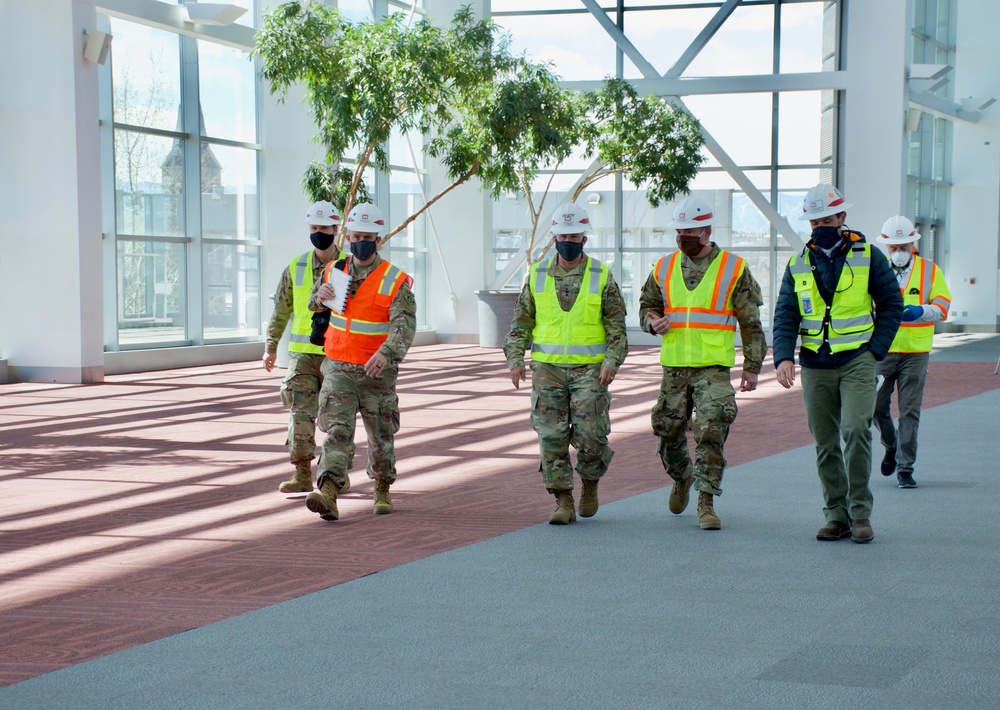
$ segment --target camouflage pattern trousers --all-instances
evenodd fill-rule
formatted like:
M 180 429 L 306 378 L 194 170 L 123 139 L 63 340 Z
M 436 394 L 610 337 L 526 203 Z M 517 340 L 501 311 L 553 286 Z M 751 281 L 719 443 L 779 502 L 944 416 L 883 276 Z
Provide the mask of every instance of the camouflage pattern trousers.
M 321 368 L 326 356 L 321 354 L 291 352 L 287 371 L 280 388 L 280 395 L 283 406 L 290 411 L 288 431 L 286 443 L 289 447 L 290 460 L 293 464 L 310 463 L 315 456 L 316 445 L 315 432 L 316 420 L 319 403 L 319 394 L 324 379 Z
M 600 479 L 605 473 L 615 452 L 607 445 L 610 426 L 609 412 L 611 396 L 607 388 L 599 382 L 600 364 L 562 366 L 532 361 L 531 423 L 538 435 L 541 457 L 540 470 L 544 487 L 553 492 L 573 489 L 573 470 L 569 453 L 570 444 L 577 450 L 576 470 L 581 479 Z
M 735 391 L 730 382 L 730 369 L 722 366 L 705 367 L 664 367 L 660 393 L 651 415 L 653 432 L 659 439 L 658 452 L 666 472 L 676 481 L 686 478 L 689 472 L 695 476 L 695 490 L 721 496 L 721 483 L 726 462 L 723 451 L 730 427 L 737 414 Z M 692 415 L 695 446 L 695 457 L 692 465 L 686 431 Z
M 340 488 L 346 484 L 347 474 L 353 463 L 355 444 L 356 416 L 360 412 L 367 436 L 368 450 L 367 472 L 370 479 L 380 478 L 392 482 L 396 479 L 396 463 L 394 447 L 394 435 L 399 429 L 399 410 L 396 386 L 398 367 L 390 363 L 380 377 L 368 377 L 364 372 L 364 366 L 327 359 L 322 366 L 324 379 L 319 398 L 318 426 L 327 435 L 323 443 L 322 458 L 317 477 L 317 486 L 321 487 L 326 478 L 331 478 Z

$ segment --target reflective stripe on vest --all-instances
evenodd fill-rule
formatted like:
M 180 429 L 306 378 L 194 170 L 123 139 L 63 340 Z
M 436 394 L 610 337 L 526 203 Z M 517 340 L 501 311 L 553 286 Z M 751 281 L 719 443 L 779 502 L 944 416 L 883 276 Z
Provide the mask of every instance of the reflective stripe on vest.
M 289 271 L 292 282 L 293 304 L 293 315 L 291 323 L 289 338 L 289 351 L 323 355 L 323 347 L 314 345 L 309 340 L 312 329 L 312 318 L 313 312 L 308 309 L 308 303 L 314 285 L 313 268 L 314 251 L 310 251 L 295 258 L 290 262 Z
M 604 291 L 609 277 L 609 267 L 598 260 L 588 257 L 584 267 L 584 275 L 579 292 L 569 312 L 563 311 L 556 293 L 554 278 L 549 278 L 550 270 L 555 262 L 555 256 L 546 262 L 534 265 L 529 275 L 529 287 L 535 300 L 536 320 L 532 336 L 532 359 L 541 362 L 571 365 L 603 362 L 606 347 L 602 305 Z
M 390 330 L 390 305 L 404 283 L 411 284 L 412 280 L 406 273 L 384 260 L 361 282 L 353 297 L 348 298 L 343 315 L 331 311 L 330 325 L 327 330 L 324 351 L 328 357 L 334 360 L 364 365 L 386 340 Z M 349 271 L 349 259 L 344 262 L 344 272 Z
M 789 264 L 799 305 L 801 319 L 799 332 L 802 347 L 817 352 L 824 343 L 829 343 L 831 354 L 856 349 L 869 341 L 874 329 L 874 318 L 872 301 L 868 289 L 871 258 L 871 244 L 859 243 L 851 246 L 837 284 L 835 301 L 829 308 L 821 296 L 816 283 L 810 254 L 807 250 L 803 259 L 800 254 L 793 255 Z
M 736 285 L 746 266 L 745 260 L 727 251 L 720 250 L 699 283 L 691 291 L 684 282 L 681 251 L 660 259 L 654 270 L 663 297 L 664 312 L 670 319 L 670 329 L 663 335 L 660 356 L 661 365 L 669 367 L 702 367 L 718 365 L 732 367 L 735 363 L 735 335 L 737 323 L 732 297 Z
M 950 294 L 940 269 L 932 262 L 914 255 L 914 261 L 907 284 L 901 289 L 905 306 L 926 304 L 940 308 L 946 316 L 951 304 Z M 902 322 L 890 347 L 890 353 L 917 353 L 930 352 L 933 346 L 934 321 L 921 323 L 911 322 Z

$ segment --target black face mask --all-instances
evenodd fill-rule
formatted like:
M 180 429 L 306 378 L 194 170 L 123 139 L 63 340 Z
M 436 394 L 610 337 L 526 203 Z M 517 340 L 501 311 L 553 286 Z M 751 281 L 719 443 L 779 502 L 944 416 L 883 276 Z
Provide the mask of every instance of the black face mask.
M 690 258 L 696 258 L 702 251 L 706 245 L 701 243 L 701 237 L 687 236 L 677 236 L 678 248 Z
M 582 254 L 584 246 L 583 242 L 556 241 L 555 246 L 558 253 L 565 261 L 570 262 L 574 261 Z
M 335 234 L 329 234 L 317 231 L 310 234 L 310 239 L 315 248 L 321 251 L 328 249 L 332 245 L 335 238 Z
M 814 229 L 811 234 L 811 240 L 820 248 L 826 250 L 832 249 L 841 241 L 842 237 L 839 227 L 830 227 L 822 226 Z
M 372 257 L 375 254 L 377 247 L 376 241 L 359 241 L 350 243 L 350 249 L 353 256 L 360 261 L 365 261 Z

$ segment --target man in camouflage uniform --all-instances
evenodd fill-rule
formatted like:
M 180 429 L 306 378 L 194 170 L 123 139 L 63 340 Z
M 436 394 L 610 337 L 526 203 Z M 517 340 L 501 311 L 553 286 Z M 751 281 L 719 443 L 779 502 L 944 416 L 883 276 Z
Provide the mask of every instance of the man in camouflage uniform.
M 590 221 L 584 209 L 574 204 L 564 204 L 555 210 L 551 229 L 558 255 L 532 267 L 516 306 L 512 326 L 503 346 L 515 389 L 525 378 L 524 353 L 530 342 L 532 379 L 531 422 L 538 435 L 541 457 L 540 470 L 544 487 L 556 497 L 557 507 L 548 520 L 550 524 L 568 524 L 576 520 L 570 445 L 577 450 L 576 470 L 582 481 L 579 515 L 590 518 L 598 511 L 597 487 L 615 452 L 608 446 L 610 394 L 608 388 L 627 354 L 624 300 L 608 266 L 582 253 Z
M 267 329 L 263 367 L 270 373 L 275 365 L 278 345 L 287 325 L 291 321 L 288 368 L 280 389 L 281 402 L 290 412 L 288 432 L 286 442 L 295 472 L 291 478 L 279 484 L 279 491 L 286 494 L 313 491 L 311 465 L 316 450 L 315 429 L 319 394 L 323 379 L 321 368 L 325 356 L 322 348 L 309 343 L 312 314 L 307 305 L 314 283 L 319 281 L 328 262 L 341 254 L 334 242 L 340 215 L 331 203 L 322 200 L 310 206 L 305 219 L 314 249 L 295 258 L 283 272 L 275 297 L 275 304 Z
M 351 257 L 328 265 L 322 281 L 318 281 L 309 302 L 309 309 L 315 312 L 328 311 L 324 302 L 335 298 L 335 290 L 330 281 L 330 271 L 337 268 L 351 276 L 344 313 L 330 312 L 324 341 L 323 384 L 320 392 L 318 425 L 327 435 L 323 443 L 322 463 L 317 478 L 318 491 L 306 497 L 307 508 L 328 521 L 338 520 L 337 495 L 349 486 L 348 471 L 353 460 L 356 417 L 359 411 L 366 431 L 369 451 L 367 473 L 374 482 L 374 514 L 392 513 L 393 507 L 388 488 L 396 479 L 394 436 L 399 428 L 399 409 L 396 385 L 399 365 L 412 343 L 416 328 L 416 306 L 411 277 L 379 256 L 377 250 L 385 224 L 381 211 L 372 204 L 363 203 L 354 207 L 348 216 L 346 226 Z
M 668 506 L 672 513 L 679 514 L 686 509 L 692 483 L 699 492 L 698 515 L 700 528 L 708 530 L 721 529 L 721 522 L 714 510 L 713 497 L 722 495 L 721 483 L 726 462 L 723 447 L 737 412 L 735 393 L 730 381 L 730 369 L 735 363 L 735 328 L 738 321 L 744 354 L 740 391 L 754 391 L 767 348 L 758 310 L 763 302 L 760 288 L 743 259 L 725 251 L 711 241 L 712 208 L 702 199 L 689 197 L 677 204 L 670 227 L 677 230 L 678 253 L 660 259 L 645 283 L 640 300 L 640 316 L 643 329 L 663 337 L 660 361 L 664 369 L 660 394 L 652 412 L 652 427 L 659 440 L 658 452 L 664 467 L 673 480 Z M 691 420 L 696 447 L 694 463 L 690 457 L 686 431 Z

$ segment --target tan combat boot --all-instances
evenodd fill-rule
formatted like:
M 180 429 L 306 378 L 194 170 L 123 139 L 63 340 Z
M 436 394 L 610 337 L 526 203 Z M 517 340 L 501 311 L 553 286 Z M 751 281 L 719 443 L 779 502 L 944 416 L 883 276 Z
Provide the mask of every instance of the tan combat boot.
M 393 512 L 393 505 L 389 494 L 390 482 L 384 479 L 376 478 L 373 494 L 374 503 L 373 514 L 387 514 Z
M 292 493 L 311 492 L 313 488 L 310 462 L 297 462 L 295 472 L 289 480 L 282 482 L 279 486 L 279 492 L 284 493 Z
M 572 491 L 558 491 L 554 493 L 557 501 L 557 508 L 551 515 L 548 522 L 554 525 L 563 525 L 575 522 L 576 518 L 575 504 Z
M 306 508 L 312 512 L 319 514 L 323 520 L 332 521 L 336 521 L 340 515 L 337 506 L 337 500 L 338 488 L 332 478 L 328 478 L 321 484 L 319 492 L 311 492 L 306 498 Z
M 674 481 L 672 487 L 668 502 L 668 509 L 675 514 L 680 514 L 685 510 L 689 502 L 690 489 L 694 481 L 694 477 L 690 473 L 687 477 L 679 481 Z
M 700 528 L 706 530 L 717 530 L 721 528 L 721 523 L 720 519 L 715 513 L 713 506 L 713 498 L 712 494 L 704 492 L 699 492 L 699 496 L 697 509 Z
M 591 517 L 597 513 L 599 507 L 598 494 L 598 487 L 599 479 L 584 479 L 582 482 L 582 491 L 579 503 L 579 515 L 582 517 Z

